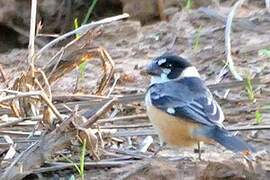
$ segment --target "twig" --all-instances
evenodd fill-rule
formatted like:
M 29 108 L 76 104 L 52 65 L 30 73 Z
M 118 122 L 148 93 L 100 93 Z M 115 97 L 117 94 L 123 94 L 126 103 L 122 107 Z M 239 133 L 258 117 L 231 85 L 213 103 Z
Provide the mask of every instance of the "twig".
M 60 62 L 62 57 L 64 54 L 66 48 L 67 48 L 79 40 L 79 38 L 77 38 L 71 41 L 63 47 L 62 46 L 61 50 L 56 53 L 43 68 L 43 70 L 47 69 L 53 62 L 54 66 L 50 72 L 49 71 L 48 78 L 50 78 L 52 74 L 55 70 Z M 56 63 L 54 63 L 54 59 L 57 58 L 58 56 L 58 59 Z
M 117 98 L 114 98 L 112 99 L 108 102 L 93 115 L 89 118 L 87 122 L 82 125 L 82 127 L 87 128 L 89 128 L 93 123 L 97 121 L 100 116 L 107 111 L 107 109 L 111 107 L 116 101 L 117 103 Z
M 17 124 L 24 121 L 29 120 L 34 120 L 31 118 L 17 118 L 14 120 L 9 120 L 5 123 L 1 123 L 0 126 L 0 128 L 7 127 L 9 127 Z M 33 117 L 37 120 L 41 120 L 43 118 L 41 117 Z M 14 119 L 13 117 L 12 119 Z
M 96 100 L 109 99 L 111 99 L 104 96 L 93 95 L 83 94 L 67 94 L 65 95 L 53 95 L 53 101 L 73 101 L 88 100 Z
M 35 91 L 37 92 L 18 92 L 17 94 L 11 95 L 1 98 L 0 97 L 0 102 L 3 102 L 18 98 L 27 97 L 40 96 L 41 92 L 39 91 Z
M 31 18 L 30 27 L 29 44 L 29 53 L 28 60 L 29 64 L 34 64 L 35 45 L 35 38 L 36 22 L 36 16 L 37 4 L 37 0 L 32 0 L 31 7 Z
M 136 124 L 120 125 L 115 125 L 105 126 L 101 126 L 100 129 L 120 129 L 135 128 L 145 128 L 152 127 L 152 124 L 148 123 L 142 123 L 140 124 Z
M 10 144 L 9 149 L 2 161 L 1 164 L 2 165 L 6 163 L 7 163 L 7 161 L 12 159 L 15 155 L 16 153 L 14 141 L 7 135 L 4 135 L 4 138 L 7 143 Z
M 37 145 L 39 141 L 37 141 L 32 144 L 26 149 L 16 157 L 10 165 L 5 171 L 1 177 L 2 178 L 7 180 L 11 180 L 13 176 L 14 171 L 12 171 L 14 167 L 24 155 L 33 151 L 35 151 L 33 150 L 37 148 L 36 144 Z
M 53 40 L 45 46 L 38 51 L 37 53 L 37 57 L 38 57 L 47 49 L 53 46 L 59 42 L 75 34 L 79 34 L 81 36 L 88 31 L 93 28 L 99 25 L 106 24 L 104 23 L 109 23 L 115 21 L 126 18 L 130 17 L 129 16 L 128 14 L 124 13 L 124 14 L 107 18 L 100 20 L 101 21 L 92 22 L 88 24 L 83 25 L 78 28 L 63 35 Z
M 250 126 L 236 127 L 231 127 L 225 128 L 229 131 L 245 131 L 260 130 L 268 130 L 270 129 L 270 125 L 252 125 L 254 126 Z
M 34 145 L 29 149 L 20 154 L 16 160 L 12 162 L 12 163 L 5 171 L 5 172 L 2 177 L 0 178 L 9 180 L 14 179 L 21 179 L 32 172 L 34 168 L 39 167 L 44 163 L 45 159 L 49 158 L 56 148 L 62 147 L 70 142 L 70 139 L 76 135 L 77 131 L 71 124 L 71 123 L 74 119 L 75 118 L 79 118 L 74 114 L 72 114 L 67 120 L 62 122 L 58 127 L 51 132 L 44 134 L 40 140 Z
M 48 64 L 50 64 L 50 62 L 51 62 L 58 56 L 59 56 L 53 68 L 49 74 L 47 75 L 48 79 L 50 79 L 52 74 L 53 74 L 60 62 L 62 57 L 63 57 L 65 48 L 67 47 L 65 46 L 66 47 L 62 47 L 60 51 L 55 54 L 51 59 Z
M 240 0 L 236 2 L 232 8 L 232 9 L 229 14 L 227 20 L 225 30 L 225 47 L 227 59 L 227 62 L 230 70 L 232 74 L 236 80 L 243 80 L 243 79 L 238 73 L 235 68 L 231 53 L 231 39 L 230 34 L 231 36 L 232 23 L 235 12 L 237 8 L 243 4 L 245 0 Z
M 85 162 L 84 165 L 87 168 L 109 168 L 122 166 L 135 162 L 134 160 L 126 160 L 122 161 L 108 161 L 90 162 Z M 34 170 L 33 173 L 42 173 L 51 171 L 55 171 L 60 170 L 74 168 L 74 164 L 70 163 L 47 163 L 47 165 L 51 165 L 53 167 L 46 167 Z
M 145 114 L 138 114 L 134 115 L 131 115 L 118 117 L 112 118 L 103 119 L 99 119 L 99 124 L 104 123 L 120 121 L 124 121 L 136 119 L 147 119 L 147 115 Z
M 24 136 L 28 136 L 32 134 L 32 132 L 28 132 L 18 131 L 12 131 L 4 130 L 0 130 L 0 134 L 13 135 Z M 38 136 L 40 135 L 40 131 L 36 132 L 35 133 L 35 134 L 33 135 Z
M 270 0 L 265 0 L 266 7 L 268 10 L 269 12 L 270 8 Z
M 63 119 L 60 113 L 59 112 L 51 102 L 48 98 L 46 94 L 42 92 L 41 92 L 40 96 L 50 108 L 54 113 L 60 121 L 61 123 L 63 120 Z
M 157 135 L 157 133 L 151 128 L 150 128 L 146 130 L 135 130 L 123 131 L 117 132 L 112 134 L 113 136 L 122 137 L 139 136 L 145 136 L 152 135 L 150 136 Z
M 110 96 L 112 93 L 120 77 L 120 75 L 121 74 L 117 73 L 113 76 L 115 77 L 114 82 L 112 86 L 109 91 L 109 92 L 106 97 L 110 97 Z
M 1 64 L 0 66 L 0 73 L 3 80 L 4 81 L 1 81 L 5 83 L 7 80 L 7 76 Z
M 32 92 L 23 92 L 15 91 L 5 90 L 1 90 L 4 91 L 10 92 L 14 93 L 14 95 L 10 95 L 2 98 L 0 98 L 0 102 L 8 101 L 16 98 L 27 97 L 37 96 L 41 98 L 45 101 L 45 102 L 51 109 L 57 117 L 61 122 L 63 121 L 63 117 L 61 115 L 55 107 L 48 98 L 46 94 L 42 92 L 38 91 Z

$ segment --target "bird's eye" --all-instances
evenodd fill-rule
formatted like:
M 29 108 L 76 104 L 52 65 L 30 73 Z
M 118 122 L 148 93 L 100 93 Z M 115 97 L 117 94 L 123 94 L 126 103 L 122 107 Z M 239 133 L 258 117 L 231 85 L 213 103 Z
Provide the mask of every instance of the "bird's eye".
M 172 68 L 172 64 L 168 63 L 165 63 L 164 66 L 166 68 Z

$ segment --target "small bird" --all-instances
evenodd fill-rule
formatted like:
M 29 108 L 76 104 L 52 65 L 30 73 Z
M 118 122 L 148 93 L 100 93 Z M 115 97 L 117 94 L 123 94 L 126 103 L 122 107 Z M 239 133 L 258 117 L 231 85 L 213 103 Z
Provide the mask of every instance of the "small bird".
M 222 123 L 224 120 L 224 114 L 219 104 L 218 104 L 200 76 L 196 68 L 193 66 L 185 59 L 176 55 L 166 53 L 166 54 L 156 58 L 149 64 L 146 71 L 151 76 L 151 82 L 146 94 L 145 99 L 147 114 L 159 136 L 162 147 L 165 144 L 173 147 L 190 146 L 196 145 L 202 141 L 208 143 L 215 141 L 222 145 L 229 150 L 243 154 L 246 157 L 256 150 L 240 138 L 227 131 L 224 127 Z

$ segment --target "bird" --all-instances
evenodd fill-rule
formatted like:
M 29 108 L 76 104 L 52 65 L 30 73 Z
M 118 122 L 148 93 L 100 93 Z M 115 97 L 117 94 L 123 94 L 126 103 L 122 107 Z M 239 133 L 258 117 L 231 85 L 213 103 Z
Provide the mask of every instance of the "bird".
M 153 59 L 146 69 L 146 73 L 151 76 L 151 81 L 146 93 L 145 98 L 146 112 L 151 122 L 159 137 L 161 146 L 167 145 L 173 147 L 193 147 L 200 144 L 200 142 L 209 143 L 217 142 L 229 150 L 241 154 L 245 157 L 250 157 L 250 155 L 256 151 L 255 149 L 241 138 L 230 132 L 224 127 L 223 122 L 225 118 L 221 107 L 205 84 L 195 66 L 194 66 L 186 59 L 171 53 L 166 53 Z

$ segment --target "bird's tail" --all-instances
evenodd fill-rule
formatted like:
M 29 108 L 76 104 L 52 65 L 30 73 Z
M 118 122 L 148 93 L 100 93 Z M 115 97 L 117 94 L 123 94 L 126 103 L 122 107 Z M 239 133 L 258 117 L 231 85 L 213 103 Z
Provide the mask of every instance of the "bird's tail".
M 212 127 L 208 129 L 208 133 L 204 134 L 208 137 L 214 140 L 225 147 L 226 148 L 234 152 L 239 152 L 246 156 L 247 156 L 251 155 L 249 154 L 256 151 L 253 147 L 239 137 L 234 135 L 226 130 L 218 127 Z

